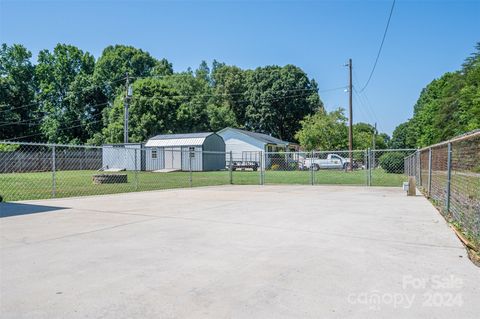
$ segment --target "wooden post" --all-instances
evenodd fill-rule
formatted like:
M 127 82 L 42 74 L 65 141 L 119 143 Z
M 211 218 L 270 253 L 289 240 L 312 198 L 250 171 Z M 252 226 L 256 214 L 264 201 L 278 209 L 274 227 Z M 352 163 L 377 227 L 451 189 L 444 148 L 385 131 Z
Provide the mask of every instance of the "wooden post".
M 408 189 L 407 196 L 416 196 L 416 184 L 415 177 L 413 176 L 409 176 L 408 178 L 408 182 L 409 184 Z

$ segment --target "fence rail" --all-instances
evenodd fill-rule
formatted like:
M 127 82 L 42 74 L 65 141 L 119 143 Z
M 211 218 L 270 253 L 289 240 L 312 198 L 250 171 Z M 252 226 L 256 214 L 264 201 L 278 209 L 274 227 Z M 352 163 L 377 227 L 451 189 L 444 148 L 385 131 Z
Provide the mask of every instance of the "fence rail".
M 474 131 L 457 138 L 421 149 L 405 158 L 405 170 L 408 175 L 415 177 L 418 188 L 433 201 L 443 215 L 458 225 L 467 235 L 480 244 L 480 131 Z

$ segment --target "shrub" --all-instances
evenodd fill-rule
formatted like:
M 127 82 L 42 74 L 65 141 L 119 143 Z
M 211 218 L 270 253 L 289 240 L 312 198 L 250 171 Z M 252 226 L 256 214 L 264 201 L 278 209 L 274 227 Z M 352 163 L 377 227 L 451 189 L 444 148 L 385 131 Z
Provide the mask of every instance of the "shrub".
M 17 144 L 0 144 L 0 152 L 13 152 L 19 148 L 21 146 Z
M 288 170 L 297 170 L 298 168 L 298 162 L 290 162 L 288 165 Z
M 3 198 L 1 194 L 0 197 L 0 202 L 3 202 Z
M 380 165 L 386 172 L 400 174 L 404 172 L 404 154 L 400 153 L 393 152 L 389 152 L 384 154 L 379 158 L 379 163 Z
M 276 171 L 280 169 L 280 165 L 278 164 L 272 164 L 271 166 L 271 170 L 272 170 Z

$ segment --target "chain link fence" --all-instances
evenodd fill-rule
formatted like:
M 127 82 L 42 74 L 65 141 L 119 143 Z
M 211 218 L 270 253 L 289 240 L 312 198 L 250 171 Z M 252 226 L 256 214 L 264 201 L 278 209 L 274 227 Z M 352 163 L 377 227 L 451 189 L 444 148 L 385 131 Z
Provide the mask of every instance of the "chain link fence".
M 231 160 L 226 152 L 207 152 L 195 149 L 184 148 L 180 149 L 163 149 L 145 148 L 138 144 L 125 145 L 85 146 L 38 144 L 16 143 L 0 143 L 0 195 L 6 201 L 107 194 L 187 187 L 231 184 L 231 178 L 227 162 Z
M 325 184 L 376 186 L 395 186 L 400 187 L 407 177 L 404 173 L 404 157 L 416 150 L 364 150 L 356 151 L 270 152 L 247 151 L 238 153 L 224 152 L 207 152 L 197 147 L 165 148 L 145 147 L 141 144 L 85 146 L 0 142 L 0 195 L 7 201 L 106 194 L 187 187 L 234 184 L 239 185 L 286 184 L 318 185 Z
M 419 150 L 415 153 L 405 158 L 405 165 L 407 174 L 415 177 L 418 188 L 438 207 L 440 211 L 447 219 L 451 220 L 466 234 L 480 245 L 480 131 L 475 131 L 451 140 Z
M 302 152 L 265 152 L 265 166 L 263 183 L 268 184 L 299 184 L 326 185 L 330 184 L 343 185 L 386 186 L 401 186 L 403 182 L 407 180 L 407 176 L 404 171 L 404 158 L 417 150 L 412 149 L 408 150 L 355 150 L 351 152 L 347 151 L 324 151 Z

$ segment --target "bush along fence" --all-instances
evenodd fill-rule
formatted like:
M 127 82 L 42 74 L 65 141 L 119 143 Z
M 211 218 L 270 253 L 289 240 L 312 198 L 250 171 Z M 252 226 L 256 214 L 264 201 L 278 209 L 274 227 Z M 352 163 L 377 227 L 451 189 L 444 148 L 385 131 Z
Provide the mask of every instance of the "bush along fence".
M 474 242 L 475 246 L 480 247 L 480 129 L 447 141 L 421 149 L 405 158 L 405 170 L 408 175 L 415 177 L 418 188 L 437 206 L 442 214 Z
M 356 150 L 351 153 L 347 151 L 279 152 L 207 152 L 194 147 L 168 148 L 146 147 L 140 144 L 89 146 L 7 142 L 0 142 L 0 194 L 5 201 L 11 201 L 76 196 L 95 195 L 186 187 L 234 184 L 256 185 L 271 184 L 295 184 L 314 185 L 325 184 L 399 187 L 408 179 L 404 169 L 404 158 L 417 150 Z M 350 166 L 350 158 L 354 159 Z

